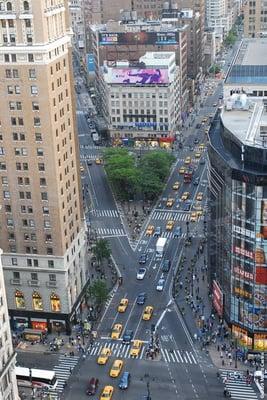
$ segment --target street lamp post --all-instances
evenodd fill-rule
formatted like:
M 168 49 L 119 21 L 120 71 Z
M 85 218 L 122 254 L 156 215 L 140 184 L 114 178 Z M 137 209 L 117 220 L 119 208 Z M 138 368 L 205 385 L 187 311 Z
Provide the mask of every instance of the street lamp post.
M 235 367 L 237 370 L 237 338 L 235 338 Z

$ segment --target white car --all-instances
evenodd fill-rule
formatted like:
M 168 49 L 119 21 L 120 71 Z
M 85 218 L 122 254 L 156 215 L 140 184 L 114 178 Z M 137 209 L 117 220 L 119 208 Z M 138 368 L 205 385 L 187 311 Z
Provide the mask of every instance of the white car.
M 163 291 L 165 283 L 165 279 L 161 279 L 163 278 L 159 279 L 158 284 L 157 282 L 156 290 L 161 292 L 162 291 Z
M 140 267 L 137 273 L 136 278 L 138 280 L 143 280 L 145 275 L 147 271 L 147 269 L 143 267 L 141 269 Z

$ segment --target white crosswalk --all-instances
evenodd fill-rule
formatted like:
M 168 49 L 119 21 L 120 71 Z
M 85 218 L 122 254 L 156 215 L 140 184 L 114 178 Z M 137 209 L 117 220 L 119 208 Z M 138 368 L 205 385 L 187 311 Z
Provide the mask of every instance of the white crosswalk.
M 80 160 L 82 161 L 91 160 L 95 160 L 95 159 L 100 156 L 98 156 L 95 154 L 85 154 L 87 155 L 83 154 L 80 154 Z
M 49 391 L 50 396 L 56 396 L 64 391 L 64 387 L 70 376 L 72 372 L 72 371 L 77 364 L 79 360 L 79 356 L 68 356 L 60 355 L 59 358 L 59 363 L 58 365 L 54 367 L 54 372 L 55 371 L 58 383 L 55 389 Z
M 97 228 L 96 231 L 99 236 L 106 237 L 114 236 L 115 237 L 122 236 L 126 236 L 126 234 L 123 229 L 119 228 Z
M 236 371 L 236 376 L 234 375 L 235 371 L 231 370 L 224 369 L 220 369 L 220 374 L 222 378 L 222 379 L 227 378 L 227 380 L 225 384 L 224 382 L 224 386 L 230 391 L 232 400 L 233 399 L 242 400 L 254 400 L 258 399 L 258 395 L 250 384 L 246 384 L 246 376 L 244 372 L 242 371 Z
M 168 231 L 164 231 L 160 236 L 165 238 L 170 239 L 174 238 L 174 236 L 173 232 Z M 184 233 L 186 232 L 182 233 L 180 237 L 183 238 L 187 237 L 186 236 L 186 233 Z
M 174 212 L 176 211 L 171 212 L 161 211 L 155 211 L 152 213 L 151 220 L 165 220 L 184 221 L 188 221 L 190 218 L 190 214 L 188 213 Z
M 127 345 L 120 342 L 109 341 L 105 342 L 95 342 L 91 349 L 87 352 L 88 356 L 93 356 L 97 357 L 101 352 L 104 347 L 109 347 L 112 351 L 112 356 L 123 358 L 131 358 L 130 353 L 131 345 Z M 162 359 L 166 362 L 169 363 L 193 364 L 197 364 L 196 359 L 192 352 L 188 351 L 175 349 L 171 351 L 165 348 L 161 348 Z M 138 359 L 146 359 L 145 352 L 145 344 L 137 358 Z
M 192 352 L 183 350 L 174 349 L 170 351 L 169 349 L 161 348 L 161 353 L 165 362 L 170 363 L 176 363 L 193 364 L 197 364 L 196 358 L 195 357 Z
M 98 210 L 94 209 L 89 212 L 94 216 L 99 217 L 108 217 L 115 218 L 119 217 L 119 215 L 118 211 L 113 209 L 103 210 Z

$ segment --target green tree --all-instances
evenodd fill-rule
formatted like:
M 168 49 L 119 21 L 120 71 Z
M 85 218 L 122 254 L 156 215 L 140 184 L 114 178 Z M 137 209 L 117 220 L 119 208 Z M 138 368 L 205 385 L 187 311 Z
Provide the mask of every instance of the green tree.
M 160 194 L 162 190 L 164 185 L 163 183 L 157 175 L 152 171 L 146 169 L 141 172 L 140 179 L 141 192 L 144 194 L 144 198 L 147 200 L 153 200 Z
M 101 307 L 108 299 L 109 297 L 109 291 L 106 282 L 102 280 L 98 279 L 99 280 L 94 281 L 87 289 L 86 297 L 94 301 L 96 305 Z
M 230 30 L 224 42 L 226 46 L 230 46 L 234 44 L 237 38 L 236 32 L 233 28 L 232 30 Z
M 140 161 L 140 166 L 142 170 L 153 171 L 161 180 L 165 180 L 169 173 L 170 168 L 175 159 L 173 155 L 169 153 L 162 151 L 152 151 L 154 152 L 149 152 L 145 155 L 143 157 Z
M 210 73 L 213 74 L 218 74 L 221 70 L 220 66 L 219 66 L 215 64 L 211 66 L 209 70 Z
M 110 257 L 111 253 L 111 252 L 108 240 L 106 239 L 102 239 L 97 240 L 96 244 L 93 248 L 93 253 L 95 256 L 98 263 L 99 265 L 104 259 L 108 259 Z

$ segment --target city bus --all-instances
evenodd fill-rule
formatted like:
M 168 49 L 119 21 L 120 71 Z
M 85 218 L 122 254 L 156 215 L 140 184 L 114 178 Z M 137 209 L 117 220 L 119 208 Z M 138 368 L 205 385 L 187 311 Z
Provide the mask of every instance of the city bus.
M 37 388 L 55 389 L 57 385 L 57 380 L 56 375 L 54 371 L 37 369 L 31 369 L 23 367 L 17 367 L 16 365 L 15 370 L 18 386 Z

